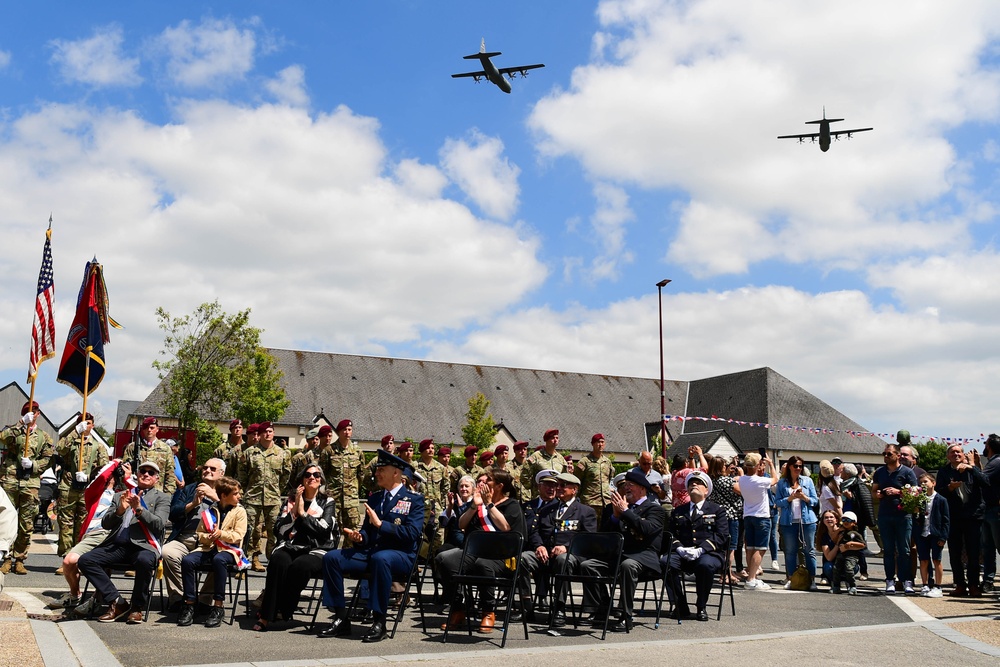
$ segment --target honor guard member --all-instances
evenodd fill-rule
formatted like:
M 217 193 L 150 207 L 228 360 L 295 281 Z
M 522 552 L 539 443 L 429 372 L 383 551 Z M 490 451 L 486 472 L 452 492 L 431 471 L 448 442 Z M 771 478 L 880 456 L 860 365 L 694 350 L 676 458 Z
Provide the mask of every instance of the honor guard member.
M 670 522 L 670 533 L 674 536 L 668 561 L 667 584 L 675 607 L 670 617 L 679 620 L 691 617 L 686 597 L 682 593 L 682 579 L 685 574 L 694 573 L 696 585 L 696 620 L 707 621 L 706 605 L 716 577 L 723 568 L 730 542 L 728 517 L 725 508 L 705 499 L 712 493 L 713 485 L 711 478 L 704 471 L 694 471 L 685 479 L 690 501 L 677 507 L 672 514 Z
M 220 459 L 228 464 L 229 458 L 231 454 L 241 448 L 244 442 L 243 432 L 244 428 L 241 420 L 235 417 L 230 423 L 229 430 L 230 434 L 226 441 L 217 447 L 211 455 L 210 458 Z
M 19 575 L 29 574 L 24 565 L 34 526 L 34 519 L 39 510 L 40 475 L 48 468 L 52 457 L 55 452 L 51 437 L 39 428 L 37 419 L 41 411 L 37 402 L 24 403 L 21 412 L 21 418 L 17 424 L 7 427 L 0 431 L 3 465 L 0 475 L 0 484 L 13 504 L 18 508 L 18 525 L 17 536 L 11 547 L 9 557 L 0 568 L 3 573 L 13 572 Z
M 494 459 L 494 453 L 489 450 L 484 450 L 479 456 L 478 463 L 480 467 L 484 470 L 488 469 L 493 467 Z
M 478 451 L 475 445 L 468 445 L 464 450 L 464 462 L 458 465 L 453 467 L 451 475 L 450 486 L 452 492 L 457 492 L 457 484 L 459 479 L 463 476 L 467 475 L 477 480 L 479 476 L 485 470 L 476 463 Z
M 374 623 L 362 639 L 366 643 L 379 642 L 388 636 L 385 622 L 391 587 L 394 580 L 404 581 L 414 564 L 425 515 L 423 496 L 406 489 L 402 482 L 404 474 L 412 478 L 415 471 L 407 462 L 381 449 L 378 453 L 377 477 L 380 490 L 371 496 L 365 506 L 365 519 L 359 530 L 348 528 L 343 529 L 346 538 L 356 546 L 350 548 L 330 550 L 323 558 L 324 598 L 334 614 L 331 624 L 318 634 L 322 638 L 351 636 L 352 627 L 347 616 L 344 591 L 344 576 L 365 577 L 367 572 L 370 589 L 369 604 L 374 617 Z
M 290 472 L 286 486 L 285 495 L 289 495 L 294 490 L 293 485 L 297 488 L 298 481 L 302 473 L 307 465 L 316 461 L 317 451 L 319 440 L 319 427 L 315 427 L 307 432 L 304 439 L 305 443 L 304 447 L 298 452 L 291 456 L 290 467 Z
M 275 545 L 274 526 L 284 499 L 282 493 L 287 481 L 290 465 L 287 453 L 274 443 L 274 431 L 272 422 L 264 422 L 259 425 L 260 443 L 248 450 L 244 457 L 241 472 L 240 486 L 244 489 L 243 504 L 247 512 L 248 538 L 245 550 L 252 558 L 252 569 L 259 572 L 266 570 L 259 560 L 262 532 L 266 542 L 264 553 L 269 558 Z
M 420 458 L 415 467 L 416 473 L 423 477 L 421 488 L 425 502 L 425 529 L 428 535 L 428 554 L 432 556 L 443 543 L 444 537 L 444 528 L 437 519 L 438 515 L 444 511 L 450 486 L 447 471 L 444 466 L 434 459 L 435 447 L 432 439 L 425 439 L 419 443 Z
M 566 470 L 565 458 L 556 451 L 559 443 L 559 429 L 548 429 L 543 436 L 544 444 L 542 449 L 533 453 L 527 460 L 521 472 L 521 485 L 529 489 L 532 497 L 538 494 L 537 488 L 534 484 L 534 479 L 538 472 L 544 469 L 550 469 L 560 473 Z
M 449 480 L 453 469 L 450 464 L 452 451 L 451 446 L 445 445 L 437 449 L 437 459 L 446 469 L 449 478 Z
M 376 455 L 368 462 L 364 479 L 363 488 L 365 497 L 377 491 L 378 487 L 375 479 L 375 473 L 378 461 L 377 451 Z M 381 442 L 381 449 L 392 454 L 396 454 L 396 447 L 393 435 L 389 434 L 382 437 Z
M 509 460 L 509 449 L 507 445 L 503 444 L 499 444 L 493 449 L 494 457 L 492 468 L 495 471 L 511 472 L 508 468 Z
M 339 422 L 336 429 L 338 438 L 324 454 L 319 462 L 327 481 L 327 491 L 336 502 L 338 526 L 356 531 L 360 528 L 362 519 L 359 503 L 361 488 L 366 469 L 364 456 L 362 450 L 352 442 L 353 425 L 350 419 L 344 419 Z
M 74 429 L 60 440 L 56 450 L 62 465 L 62 471 L 59 482 L 59 496 L 57 510 L 59 526 L 58 556 L 64 556 L 75 545 L 88 514 L 83 492 L 94 477 L 109 461 L 106 447 L 92 438 L 94 419 L 92 414 L 87 413 L 78 419 Z
M 148 461 L 156 463 L 159 471 L 157 488 L 171 496 L 177 488 L 176 477 L 174 471 L 174 456 L 169 446 L 163 441 L 157 438 L 158 424 L 155 417 L 146 417 L 141 424 L 139 443 L 133 442 L 125 447 L 122 457 L 122 461 L 130 464 L 135 472 L 138 468 L 138 464 Z
M 594 509 L 599 516 L 610 500 L 611 482 L 614 476 L 614 465 L 610 458 L 604 454 L 605 444 L 605 436 L 600 433 L 592 435 L 592 451 L 575 464 L 575 474 L 581 481 L 579 499 L 585 504 Z
M 521 484 L 521 473 L 526 464 L 528 443 L 527 441 L 516 441 L 513 446 L 514 458 L 507 464 L 507 470 L 512 476 L 518 501 L 523 504 L 527 502 L 531 499 L 531 486 L 526 487 Z

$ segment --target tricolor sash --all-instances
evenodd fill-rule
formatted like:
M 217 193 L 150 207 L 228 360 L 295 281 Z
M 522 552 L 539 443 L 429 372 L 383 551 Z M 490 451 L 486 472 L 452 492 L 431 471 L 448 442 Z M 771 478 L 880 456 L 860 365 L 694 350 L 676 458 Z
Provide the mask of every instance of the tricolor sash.
M 489 517 L 489 512 L 485 505 L 479 505 L 477 509 L 477 516 L 482 530 L 488 532 L 497 532 L 498 529 L 494 526 Z
M 102 468 L 97 475 L 84 490 L 84 498 L 87 515 L 81 526 L 81 530 L 78 540 L 83 538 L 87 528 L 90 524 L 98 507 L 100 499 L 109 482 L 112 478 L 116 469 L 121 465 L 121 461 L 116 459 L 111 461 Z M 125 481 L 126 485 L 133 489 L 137 486 L 134 477 L 130 476 Z
M 234 557 L 236 561 L 237 569 L 242 571 L 250 567 L 251 563 L 246 557 L 240 546 L 227 543 L 217 538 L 214 543 L 217 549 L 231 553 Z M 202 523 L 206 530 L 210 533 L 214 532 L 219 524 L 216 514 L 219 511 L 215 508 L 208 508 L 202 512 L 201 517 Z

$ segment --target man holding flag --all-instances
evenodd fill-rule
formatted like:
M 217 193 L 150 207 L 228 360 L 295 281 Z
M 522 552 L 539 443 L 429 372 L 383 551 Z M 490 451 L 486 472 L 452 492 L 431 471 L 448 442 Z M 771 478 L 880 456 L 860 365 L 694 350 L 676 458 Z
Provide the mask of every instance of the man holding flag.
M 147 461 L 140 464 L 136 490 L 127 485 L 125 490 L 114 495 L 110 506 L 100 525 L 110 532 L 101 545 L 82 556 L 78 562 L 79 570 L 94 585 L 95 589 L 109 605 L 107 612 L 97 619 L 101 622 L 113 622 L 127 615 L 129 625 L 142 623 L 154 571 L 161 553 L 161 541 L 169 513 L 170 496 L 156 488 L 161 472 L 156 462 Z M 130 606 L 119 593 L 104 568 L 117 564 L 134 566 L 136 571 Z
M 48 468 L 54 449 L 51 437 L 38 427 L 37 421 L 40 411 L 38 403 L 31 400 L 21 408 L 21 418 L 17 424 L 3 429 L 0 433 L 4 465 L 0 471 L 0 484 L 18 510 L 18 532 L 9 556 L 0 569 L 5 574 L 11 572 L 20 575 L 28 574 L 24 564 L 33 530 L 33 522 L 39 508 L 40 474 Z

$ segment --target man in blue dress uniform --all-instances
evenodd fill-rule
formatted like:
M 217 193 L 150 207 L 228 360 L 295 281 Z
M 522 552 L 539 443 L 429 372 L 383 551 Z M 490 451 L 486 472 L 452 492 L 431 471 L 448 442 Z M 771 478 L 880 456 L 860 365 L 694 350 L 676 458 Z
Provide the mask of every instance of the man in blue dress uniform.
M 424 496 L 407 489 L 403 483 L 403 475 L 413 478 L 414 470 L 410 464 L 384 450 L 379 450 L 376 472 L 376 481 L 380 489 L 369 498 L 365 508 L 366 516 L 359 531 L 347 528 L 342 531 L 354 544 L 352 548 L 332 550 L 325 555 L 322 562 L 326 601 L 334 615 L 331 624 L 319 633 L 322 638 L 350 636 L 352 631 L 345 607 L 344 576 L 361 577 L 369 573 L 370 606 L 374 617 L 373 625 L 363 638 L 363 643 L 379 642 L 388 636 L 385 620 L 392 580 L 405 580 L 417 556 L 417 547 L 424 523 Z

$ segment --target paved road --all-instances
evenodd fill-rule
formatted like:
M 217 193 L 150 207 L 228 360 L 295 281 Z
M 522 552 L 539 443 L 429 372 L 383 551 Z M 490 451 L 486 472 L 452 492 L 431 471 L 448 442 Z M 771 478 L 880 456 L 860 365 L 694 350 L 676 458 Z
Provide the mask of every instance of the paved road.
M 173 665 L 226 664 L 346 664 L 389 661 L 404 664 L 431 664 L 476 656 L 500 665 L 548 663 L 553 666 L 597 659 L 637 664 L 653 655 L 675 659 L 731 659 L 736 649 L 742 662 L 774 661 L 774 656 L 794 652 L 812 661 L 864 665 L 927 664 L 940 660 L 943 664 L 996 665 L 1000 649 L 972 639 L 955 628 L 999 634 L 995 600 L 971 601 L 925 600 L 880 595 L 878 577 L 862 584 L 862 595 L 855 597 L 785 591 L 777 586 L 782 574 L 768 571 L 764 578 L 776 588 L 768 592 L 736 590 L 737 616 L 725 610 L 721 622 L 667 621 L 654 630 L 652 616 L 638 618 L 639 624 L 630 635 L 610 634 L 604 643 L 591 631 L 567 629 L 562 637 L 549 637 L 541 626 L 532 628 L 526 641 L 519 625 L 513 629 L 504 652 L 497 651 L 499 636 L 455 634 L 444 644 L 437 626 L 443 619 L 435 607 L 429 618 L 429 634 L 422 634 L 417 611 L 408 611 L 394 639 L 373 645 L 361 644 L 359 628 L 354 638 L 322 640 L 306 632 L 300 620 L 278 626 L 268 633 L 252 633 L 250 618 L 238 614 L 236 625 L 209 630 L 198 625 L 177 628 L 173 615 L 162 615 L 155 606 L 149 623 L 139 626 L 82 621 L 60 622 L 31 621 L 31 626 L 46 665 L 90 664 L 159 667 Z M 65 591 L 65 582 L 52 574 L 59 562 L 45 542 L 37 539 L 29 564 L 31 575 L 8 578 L 5 592 L 34 612 L 41 612 L 41 601 Z M 262 574 L 250 577 L 252 596 L 263 584 Z M 7 623 L 0 623 L 0 638 L 14 635 L 3 631 Z M 29 662 L 17 661 L 18 667 L 29 667 Z M 928 615 L 925 603 L 934 603 Z M 949 624 L 937 620 L 947 616 Z

